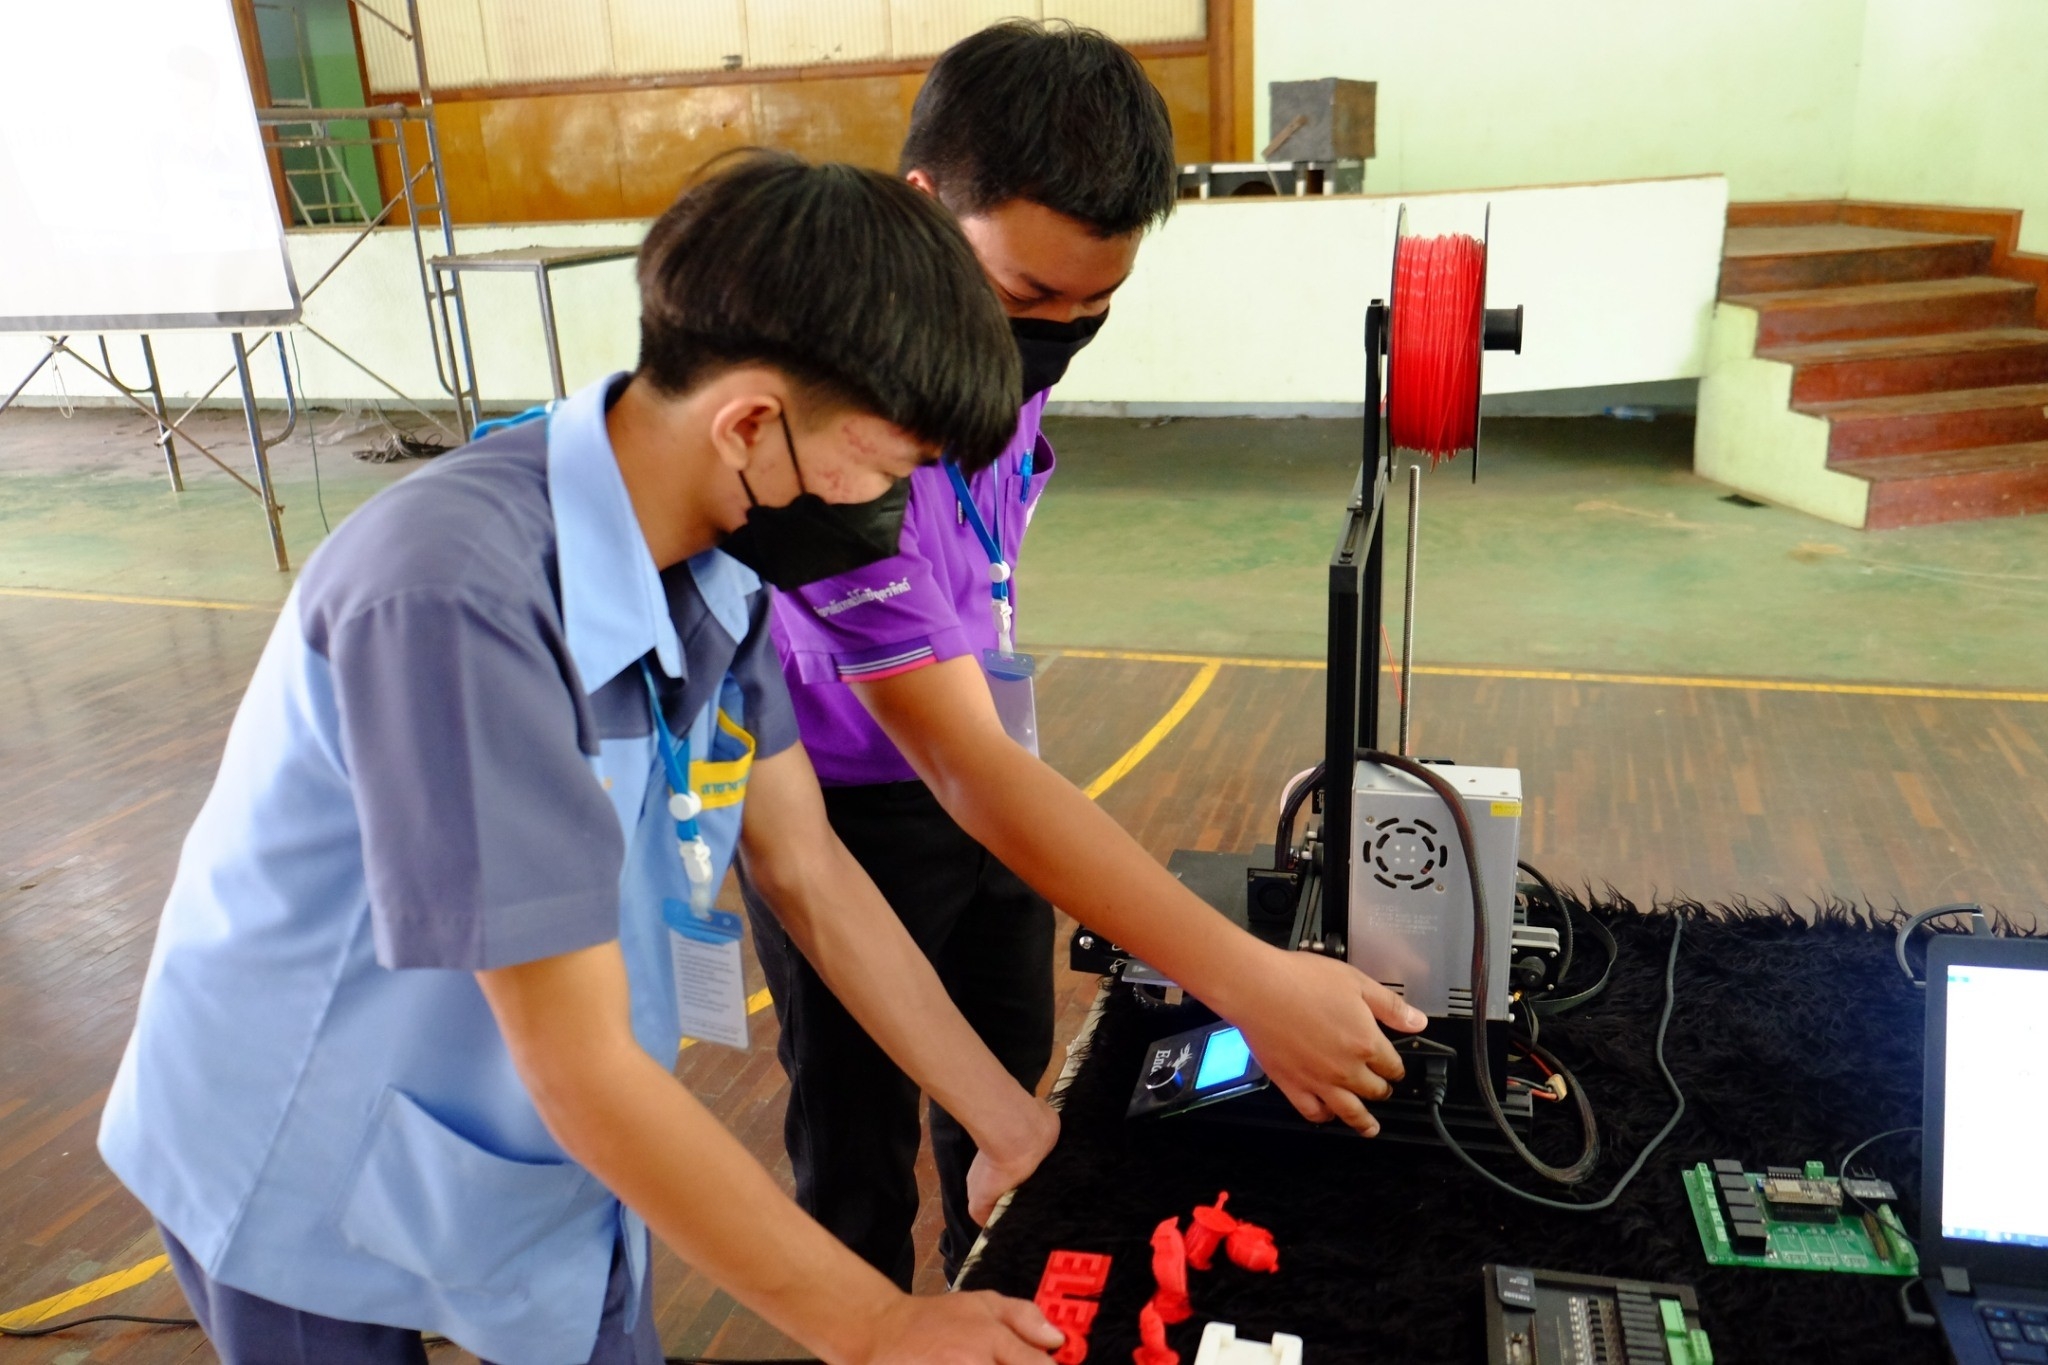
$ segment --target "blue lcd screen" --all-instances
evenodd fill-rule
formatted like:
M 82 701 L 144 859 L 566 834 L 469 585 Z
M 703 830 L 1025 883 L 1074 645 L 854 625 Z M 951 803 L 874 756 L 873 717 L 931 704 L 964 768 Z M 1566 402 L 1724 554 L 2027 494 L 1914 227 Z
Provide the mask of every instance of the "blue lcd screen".
M 1197 1091 L 1242 1079 L 1250 1068 L 1251 1054 L 1240 1030 L 1233 1027 L 1214 1033 L 1208 1041 L 1201 1060 L 1195 1084 Z

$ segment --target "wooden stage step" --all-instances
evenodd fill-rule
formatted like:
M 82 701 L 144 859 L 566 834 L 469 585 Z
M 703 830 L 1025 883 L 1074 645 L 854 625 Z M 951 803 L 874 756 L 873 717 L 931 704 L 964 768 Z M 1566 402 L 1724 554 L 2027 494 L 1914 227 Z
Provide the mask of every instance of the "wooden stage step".
M 1758 355 L 1795 366 L 1791 397 L 1794 405 L 1959 389 L 1993 387 L 2048 382 L 2048 331 L 2030 328 L 2005 328 L 1896 337 L 1880 337 L 1758 349 Z
M 1984 273 L 1991 262 L 1992 240 L 1986 237 L 1904 231 L 1840 224 L 1818 226 L 1731 228 L 1726 231 L 1721 288 L 1724 297 L 1756 293 L 1970 276 Z
M 2030 326 L 2033 316 L 2035 285 L 1991 276 L 1961 277 L 1731 295 L 1727 301 L 1756 309 L 1759 314 L 1758 346 L 1765 347 L 1876 337 Z
M 2048 508 L 2048 440 L 2022 444 L 1861 459 L 1834 466 L 1840 471 L 1872 482 L 1865 529 L 1871 530 L 2025 514 Z
M 1755 357 L 1792 366 L 1791 409 L 1828 422 L 1826 469 L 1865 480 L 1870 486 L 1864 525 L 1869 529 L 2048 511 L 2048 330 L 2035 326 L 2038 284 L 2009 273 L 2007 256 L 2018 225 L 1999 229 L 1995 215 L 1924 211 L 1908 206 L 1814 204 L 1774 212 L 1766 205 L 1733 211 L 1725 239 L 1721 298 L 1756 313 Z M 1978 221 L 2006 235 L 1919 229 L 1975 226 Z
M 1829 463 L 1875 457 L 2015 444 L 2048 440 L 2048 383 L 1898 395 L 1841 402 L 1793 405 L 1799 411 L 1826 418 L 1830 422 Z

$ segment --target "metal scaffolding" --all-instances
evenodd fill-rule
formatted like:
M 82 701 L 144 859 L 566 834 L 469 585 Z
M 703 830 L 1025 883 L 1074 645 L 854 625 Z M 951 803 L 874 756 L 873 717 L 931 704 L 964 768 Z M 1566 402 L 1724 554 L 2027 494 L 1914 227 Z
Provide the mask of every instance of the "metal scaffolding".
M 343 147 L 389 148 L 397 166 L 397 185 L 373 214 L 356 197 L 362 220 L 346 247 L 299 296 L 309 300 L 375 231 L 388 225 L 402 208 L 413 246 L 424 314 L 441 387 L 455 405 L 460 432 L 301 317 L 294 325 L 458 442 L 466 437 L 466 414 L 478 410 L 459 277 L 442 282 L 429 261 L 456 253 L 416 0 L 403 0 L 404 23 L 387 16 L 370 0 L 349 0 L 356 13 L 389 27 L 411 47 L 418 103 L 386 103 L 357 108 L 314 108 L 308 101 L 256 109 L 257 121 L 269 149 L 312 148 L 318 165 L 339 166 Z M 169 417 L 147 331 L 140 335 L 147 385 L 131 386 L 119 378 L 101 336 L 99 366 L 70 346 L 66 336 L 48 335 L 46 351 L 0 404 L 3 414 L 44 366 L 60 356 L 73 360 L 155 421 L 173 492 L 184 490 L 175 441 L 180 440 L 228 473 L 262 503 L 277 569 L 288 572 L 290 563 L 269 465 L 268 451 L 289 437 L 298 423 L 299 405 L 280 327 L 249 340 L 240 330 L 230 334 L 234 362 L 176 418 Z M 182 425 L 232 378 L 238 383 L 256 477 L 251 481 Z M 287 410 L 284 429 L 265 436 L 247 358 L 271 341 L 277 348 Z M 287 195 L 305 219 L 315 204 L 287 179 Z M 331 216 L 336 201 L 323 189 L 318 205 Z M 405 135 L 408 126 L 418 126 L 417 150 Z M 362 124 L 362 134 L 335 128 L 339 124 Z

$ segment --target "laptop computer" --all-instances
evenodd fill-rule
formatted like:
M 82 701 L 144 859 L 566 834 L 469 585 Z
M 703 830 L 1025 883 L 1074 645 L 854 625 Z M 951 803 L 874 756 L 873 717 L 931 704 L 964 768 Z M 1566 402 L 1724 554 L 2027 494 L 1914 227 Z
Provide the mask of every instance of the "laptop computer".
M 1928 1291 L 1958 1365 L 2000 1365 L 2004 1361 L 2048 1365 L 2048 940 L 1938 934 L 1929 947 L 1927 969 L 1921 1263 L 1930 1276 Z

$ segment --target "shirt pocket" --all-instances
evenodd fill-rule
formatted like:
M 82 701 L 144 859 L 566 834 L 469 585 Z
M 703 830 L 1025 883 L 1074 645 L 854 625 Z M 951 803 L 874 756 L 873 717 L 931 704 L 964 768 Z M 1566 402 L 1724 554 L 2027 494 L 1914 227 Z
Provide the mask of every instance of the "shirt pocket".
M 583 1216 L 608 1206 L 611 1197 L 585 1169 L 569 1161 L 524 1161 L 493 1153 L 448 1128 L 402 1091 L 389 1087 L 379 1102 L 363 1156 L 342 1209 L 340 1230 L 352 1245 L 445 1289 L 504 1288 L 494 1284 L 515 1260 L 550 1241 L 559 1241 L 558 1254 L 572 1255 L 602 1221 Z

